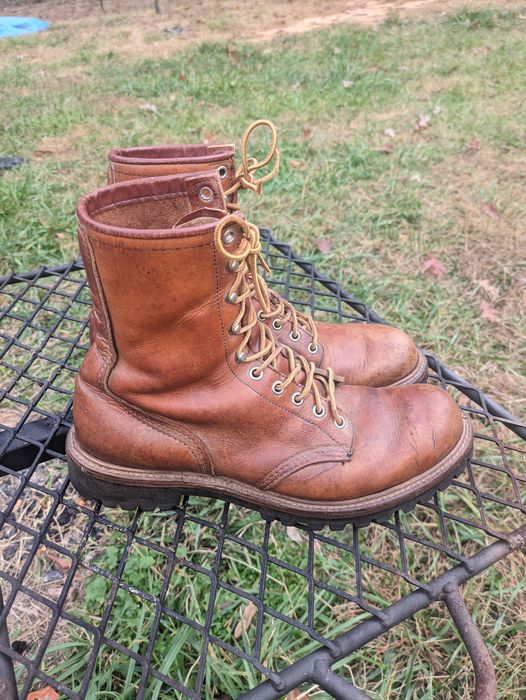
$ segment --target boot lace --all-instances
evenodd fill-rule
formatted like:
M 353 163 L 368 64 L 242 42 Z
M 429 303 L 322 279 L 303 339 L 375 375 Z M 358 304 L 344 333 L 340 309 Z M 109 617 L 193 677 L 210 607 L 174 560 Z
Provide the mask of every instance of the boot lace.
M 275 126 L 270 120 L 260 119 L 250 125 L 243 135 L 241 147 L 241 164 L 236 171 L 236 179 L 233 185 L 224 192 L 226 198 L 236 199 L 239 189 L 251 189 L 259 195 L 262 191 L 262 185 L 276 175 L 279 171 L 280 155 L 277 145 L 277 131 Z M 313 355 L 318 349 L 318 334 L 316 325 L 313 318 L 309 314 L 296 310 L 292 303 L 282 297 L 275 291 L 269 290 L 264 279 L 255 270 L 254 274 L 260 278 L 253 283 L 263 292 L 268 303 L 260 314 L 260 320 L 271 320 L 274 329 L 278 330 L 289 321 L 291 325 L 290 339 L 296 342 L 300 337 L 299 330 L 300 326 L 312 336 L 308 349 Z M 258 127 L 266 127 L 270 130 L 271 141 L 268 151 L 264 158 L 259 161 L 255 158 L 248 156 L 248 144 L 251 136 Z M 255 171 L 267 165 L 274 161 L 273 169 L 267 174 L 259 178 L 254 176 Z M 240 205 L 235 201 L 227 201 L 227 209 L 232 212 L 239 211 Z M 270 270 L 260 253 L 258 257 L 266 271 L 270 274 Z
M 339 428 L 345 428 L 346 420 L 340 413 L 336 404 L 335 389 L 337 381 L 331 368 L 321 369 L 301 355 L 295 354 L 293 350 L 277 341 L 268 325 L 261 321 L 261 313 L 257 314 L 252 301 L 256 297 L 264 314 L 271 313 L 271 297 L 264 281 L 257 271 L 258 259 L 268 272 L 268 267 L 261 254 L 261 242 L 258 228 L 235 214 L 230 214 L 220 220 L 215 231 L 215 246 L 229 260 L 229 269 L 237 274 L 227 294 L 227 302 L 239 304 L 239 311 L 231 326 L 231 332 L 243 337 L 237 349 L 235 358 L 237 362 L 250 362 L 259 361 L 259 366 L 251 370 L 251 378 L 260 379 L 263 372 L 271 366 L 278 371 L 278 358 L 281 354 L 287 359 L 289 373 L 285 378 L 274 383 L 272 389 L 279 396 L 296 380 L 301 389 L 293 394 L 292 402 L 299 407 L 310 393 L 314 399 L 313 413 L 321 419 L 326 413 L 322 398 L 326 399 L 335 423 Z M 240 232 L 241 238 L 237 250 L 229 250 L 228 246 L 236 239 L 236 232 Z M 258 343 L 252 342 L 256 336 Z

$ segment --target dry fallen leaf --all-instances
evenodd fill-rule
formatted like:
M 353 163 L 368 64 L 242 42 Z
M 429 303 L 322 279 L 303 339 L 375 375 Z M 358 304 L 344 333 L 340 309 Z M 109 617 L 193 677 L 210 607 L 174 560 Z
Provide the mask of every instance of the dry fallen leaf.
M 297 544 L 303 544 L 304 542 L 303 537 L 302 539 L 301 533 L 296 527 L 288 526 L 286 529 L 287 534 L 291 541 Z
M 480 317 L 492 323 L 496 323 L 500 321 L 500 313 L 495 307 L 485 301 L 481 301 L 479 306 L 481 313 Z
M 482 210 L 484 213 L 495 221 L 500 221 L 500 214 L 494 203 L 485 201 L 482 206 Z
M 417 173 L 413 175 L 412 175 L 410 179 L 411 182 L 421 182 L 421 175 Z
M 304 697 L 305 697 L 304 693 L 297 688 L 296 688 L 291 691 L 285 696 L 285 700 L 299 700 Z
M 234 633 L 234 638 L 238 639 L 242 636 L 243 630 L 248 631 L 252 620 L 257 610 L 256 606 L 251 600 L 244 610 L 242 615 L 242 619 L 236 626 Z
M 290 89 L 294 91 L 298 90 L 301 86 L 301 82 L 294 82 L 290 87 Z
M 49 685 L 39 690 L 31 692 L 27 696 L 27 700 L 56 700 L 60 697 L 58 693 L 53 689 Z
M 351 80 L 342 80 L 342 84 L 341 82 L 343 88 L 347 89 L 353 86 L 353 81 Z
M 389 154 L 394 152 L 395 148 L 394 144 L 390 143 L 385 143 L 377 149 L 378 152 L 383 153 Z
M 478 280 L 478 284 L 480 288 L 481 288 L 488 293 L 490 297 L 495 298 L 499 295 L 499 289 L 495 286 L 490 283 L 487 279 L 481 279 L 483 280 Z
M 416 121 L 414 125 L 414 130 L 417 131 L 421 131 L 428 128 L 431 124 L 431 118 L 427 115 L 420 115 Z
M 391 128 L 388 128 L 384 130 L 384 135 L 389 138 L 394 138 L 396 134 L 395 130 Z
M 332 248 L 332 243 L 330 239 L 324 238 L 319 238 L 314 240 L 314 244 L 319 251 L 324 254 L 329 254 Z
M 445 273 L 446 269 L 442 263 L 437 259 L 433 253 L 429 253 L 425 262 L 423 263 L 422 268 L 423 272 L 433 276 L 438 279 L 442 277 Z
M 71 562 L 69 559 L 61 557 L 52 551 L 50 550 L 45 550 L 42 555 L 45 559 L 52 563 L 55 568 L 56 569 L 62 572 L 67 572 L 70 568 Z
M 151 103 L 143 103 L 139 105 L 139 109 L 140 109 L 147 112 L 153 113 L 157 113 L 157 106 Z
M 289 166 L 294 169 L 298 169 L 304 171 L 307 169 L 307 165 L 304 161 L 294 160 L 290 160 L 289 162 Z

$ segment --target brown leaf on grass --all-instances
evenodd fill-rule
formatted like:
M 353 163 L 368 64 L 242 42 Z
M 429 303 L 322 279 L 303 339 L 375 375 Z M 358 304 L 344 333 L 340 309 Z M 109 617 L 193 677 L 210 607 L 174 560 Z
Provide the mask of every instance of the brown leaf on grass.
M 381 153 L 390 154 L 394 152 L 395 148 L 394 144 L 390 143 L 385 143 L 376 150 Z
M 309 139 L 311 137 L 312 133 L 312 129 L 308 127 L 305 127 L 302 132 L 302 138 L 305 140 Z
M 466 144 L 467 148 L 474 151 L 476 150 L 480 150 L 481 146 L 481 142 L 478 138 L 474 138 L 469 140 Z
M 482 206 L 482 210 L 484 213 L 495 221 L 500 221 L 500 214 L 497 208 L 493 202 L 485 201 Z
M 257 611 L 256 605 L 251 601 L 250 601 L 244 610 L 242 615 L 242 619 L 236 626 L 234 633 L 234 638 L 238 639 L 243 635 L 243 630 L 246 632 L 249 628 L 251 623 L 254 616 Z
M 289 163 L 290 168 L 294 169 L 298 169 L 304 171 L 307 169 L 307 165 L 304 161 L 296 160 L 290 160 Z
M 70 568 L 71 562 L 69 559 L 60 557 L 57 554 L 50 550 L 45 550 L 42 555 L 45 559 L 53 564 L 54 568 L 62 572 L 67 572 Z
M 499 293 L 499 289 L 495 286 L 490 283 L 488 279 L 477 280 L 479 287 L 486 291 L 491 298 L 496 298 Z
M 286 695 L 284 700 L 300 700 L 300 698 L 304 697 L 304 694 L 297 688 L 295 688 Z
M 421 131 L 426 129 L 431 126 L 431 118 L 427 115 L 420 115 L 414 124 L 414 131 Z
M 481 313 L 480 317 L 492 323 L 496 323 L 500 321 L 500 313 L 495 307 L 485 301 L 481 301 L 479 306 Z
M 327 254 L 331 252 L 332 246 L 332 240 L 325 238 L 319 238 L 314 240 L 314 244 L 319 251 L 323 254 Z
M 60 697 L 58 693 L 53 689 L 49 685 L 39 690 L 28 693 L 27 700 L 56 700 Z
M 433 253 L 428 253 L 427 259 L 422 266 L 422 271 L 425 273 L 435 277 L 438 279 L 440 278 L 445 274 L 446 270 L 445 266 L 437 259 Z
M 215 134 L 208 132 L 205 130 L 202 135 L 203 143 L 206 145 L 214 143 L 215 139 Z
M 291 541 L 297 544 L 303 544 L 304 540 L 301 535 L 301 533 L 296 527 L 288 526 L 286 530 L 288 536 Z

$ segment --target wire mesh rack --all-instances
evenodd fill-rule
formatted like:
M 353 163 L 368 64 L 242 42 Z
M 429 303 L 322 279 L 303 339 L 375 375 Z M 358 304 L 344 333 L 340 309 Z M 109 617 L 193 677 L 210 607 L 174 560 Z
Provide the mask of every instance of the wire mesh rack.
M 63 445 L 71 420 L 71 401 L 75 375 L 87 348 L 90 299 L 81 260 L 0 279 L 0 583 L 3 596 L 0 619 L 0 698 L 27 698 L 30 692 L 48 685 L 64 698 L 183 698 L 273 700 L 313 684 L 328 697 L 348 699 L 369 697 L 354 685 L 344 662 L 358 649 L 437 600 L 442 602 L 460 633 L 474 664 L 476 699 L 495 697 L 495 675 L 489 654 L 459 592 L 460 585 L 526 543 L 526 427 L 477 388 L 467 383 L 429 354 L 430 380 L 452 394 L 472 419 L 476 431 L 474 453 L 468 469 L 448 489 L 409 513 L 396 513 L 386 522 L 359 529 L 350 525 L 337 532 L 266 522 L 255 512 L 218 500 L 185 496 L 170 513 L 124 512 L 81 499 L 68 481 Z M 380 322 L 384 321 L 266 231 L 262 231 L 275 289 L 322 320 Z

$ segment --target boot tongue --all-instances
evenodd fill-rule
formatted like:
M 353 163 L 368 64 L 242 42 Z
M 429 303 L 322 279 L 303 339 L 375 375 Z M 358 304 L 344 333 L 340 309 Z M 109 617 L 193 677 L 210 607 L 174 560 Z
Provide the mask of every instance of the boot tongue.
M 173 229 L 180 227 L 188 227 L 199 226 L 217 221 L 226 215 L 223 211 L 215 209 L 209 209 L 203 208 L 186 214 L 176 221 L 172 228 Z

